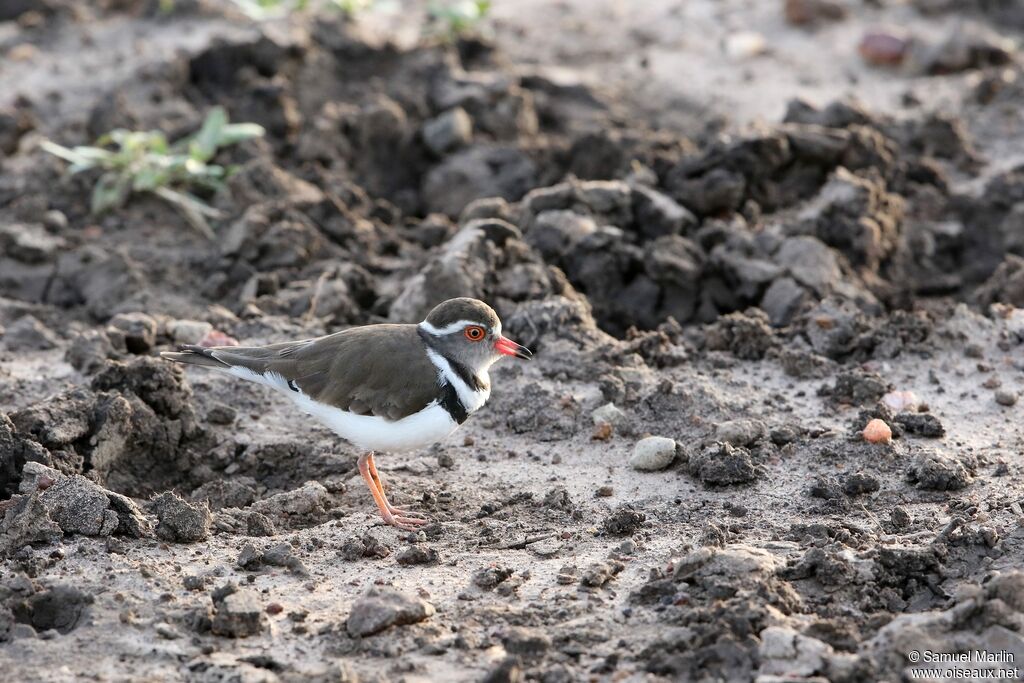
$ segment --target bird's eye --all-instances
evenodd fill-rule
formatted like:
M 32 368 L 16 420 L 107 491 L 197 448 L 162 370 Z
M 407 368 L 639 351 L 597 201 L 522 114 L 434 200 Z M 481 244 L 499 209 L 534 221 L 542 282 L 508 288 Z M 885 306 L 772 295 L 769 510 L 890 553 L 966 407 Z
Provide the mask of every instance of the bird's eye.
M 466 326 L 464 333 L 467 339 L 471 341 L 479 341 L 483 339 L 485 335 L 485 331 L 481 326 Z

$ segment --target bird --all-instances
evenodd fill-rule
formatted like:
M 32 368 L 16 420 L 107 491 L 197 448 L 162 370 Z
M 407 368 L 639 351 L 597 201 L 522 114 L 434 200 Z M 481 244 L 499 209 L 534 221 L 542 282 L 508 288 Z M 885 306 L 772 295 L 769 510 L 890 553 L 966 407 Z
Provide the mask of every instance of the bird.
M 429 522 L 424 515 L 393 506 L 388 500 L 374 460 L 374 452 L 401 453 L 430 445 L 446 438 L 488 401 L 491 391 L 489 368 L 505 355 L 529 361 L 532 351 L 502 335 L 501 319 L 489 305 L 475 298 L 459 297 L 437 304 L 419 324 L 374 324 L 349 328 L 316 338 L 257 346 L 214 346 L 181 345 L 177 351 L 160 353 L 163 358 L 174 362 L 212 368 L 233 376 L 266 385 L 289 398 L 299 409 L 315 418 L 359 450 L 358 467 L 385 524 L 411 531 Z

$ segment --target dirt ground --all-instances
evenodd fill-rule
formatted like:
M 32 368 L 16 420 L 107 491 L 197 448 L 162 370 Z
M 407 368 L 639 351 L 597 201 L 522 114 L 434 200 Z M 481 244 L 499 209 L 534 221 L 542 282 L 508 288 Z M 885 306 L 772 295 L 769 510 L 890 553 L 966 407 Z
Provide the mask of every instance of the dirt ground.
M 225 0 L 107 0 L 90 4 L 51 0 L 0 5 L 0 679 L 16 681 L 848 681 L 950 680 L 957 673 L 917 673 L 913 653 L 993 653 L 985 680 L 1024 678 L 1024 444 L 1019 396 L 1024 388 L 1024 91 L 1021 63 L 1024 11 L 1014 0 L 499 1 L 472 34 L 449 38 L 428 26 L 426 3 L 376 3 L 351 18 L 324 8 L 256 22 Z M 531 347 L 536 359 L 495 366 L 491 401 L 446 442 L 413 454 L 377 457 L 392 502 L 421 509 L 433 522 L 415 534 L 382 525 L 355 467 L 358 452 L 264 387 L 161 361 L 158 353 L 182 343 L 271 343 L 377 322 L 417 322 L 439 300 L 475 295 L 496 307 L 507 335 Z M 169 205 L 144 194 L 102 217 L 88 211 L 95 172 L 73 175 L 38 143 L 87 144 L 117 127 L 189 135 L 216 104 L 267 132 L 216 157 L 236 169 L 225 188 L 202 198 L 222 212 L 211 243 Z M 880 419 L 892 438 L 869 443 L 862 433 Z

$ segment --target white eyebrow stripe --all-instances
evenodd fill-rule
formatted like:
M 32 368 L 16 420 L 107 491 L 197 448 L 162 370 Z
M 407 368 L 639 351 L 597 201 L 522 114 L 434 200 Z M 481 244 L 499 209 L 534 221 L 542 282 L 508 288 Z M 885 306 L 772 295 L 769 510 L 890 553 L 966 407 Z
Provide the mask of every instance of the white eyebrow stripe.
M 462 320 L 452 323 L 442 328 L 437 328 L 425 320 L 418 325 L 427 332 L 433 335 L 446 335 L 461 330 L 470 325 L 481 325 L 474 321 Z

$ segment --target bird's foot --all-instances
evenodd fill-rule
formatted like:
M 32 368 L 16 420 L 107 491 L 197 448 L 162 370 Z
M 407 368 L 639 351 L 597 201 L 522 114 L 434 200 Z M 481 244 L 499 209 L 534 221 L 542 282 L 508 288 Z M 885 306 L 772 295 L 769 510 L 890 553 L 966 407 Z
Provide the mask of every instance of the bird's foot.
M 387 503 L 388 511 L 393 515 L 419 519 L 424 521 L 428 521 L 425 513 L 419 511 L 391 505 L 390 503 Z
M 407 531 L 415 531 L 420 527 L 429 523 L 427 519 L 418 517 L 410 517 L 405 514 L 397 513 L 389 510 L 387 511 L 382 511 L 381 516 L 385 523 L 391 526 Z

